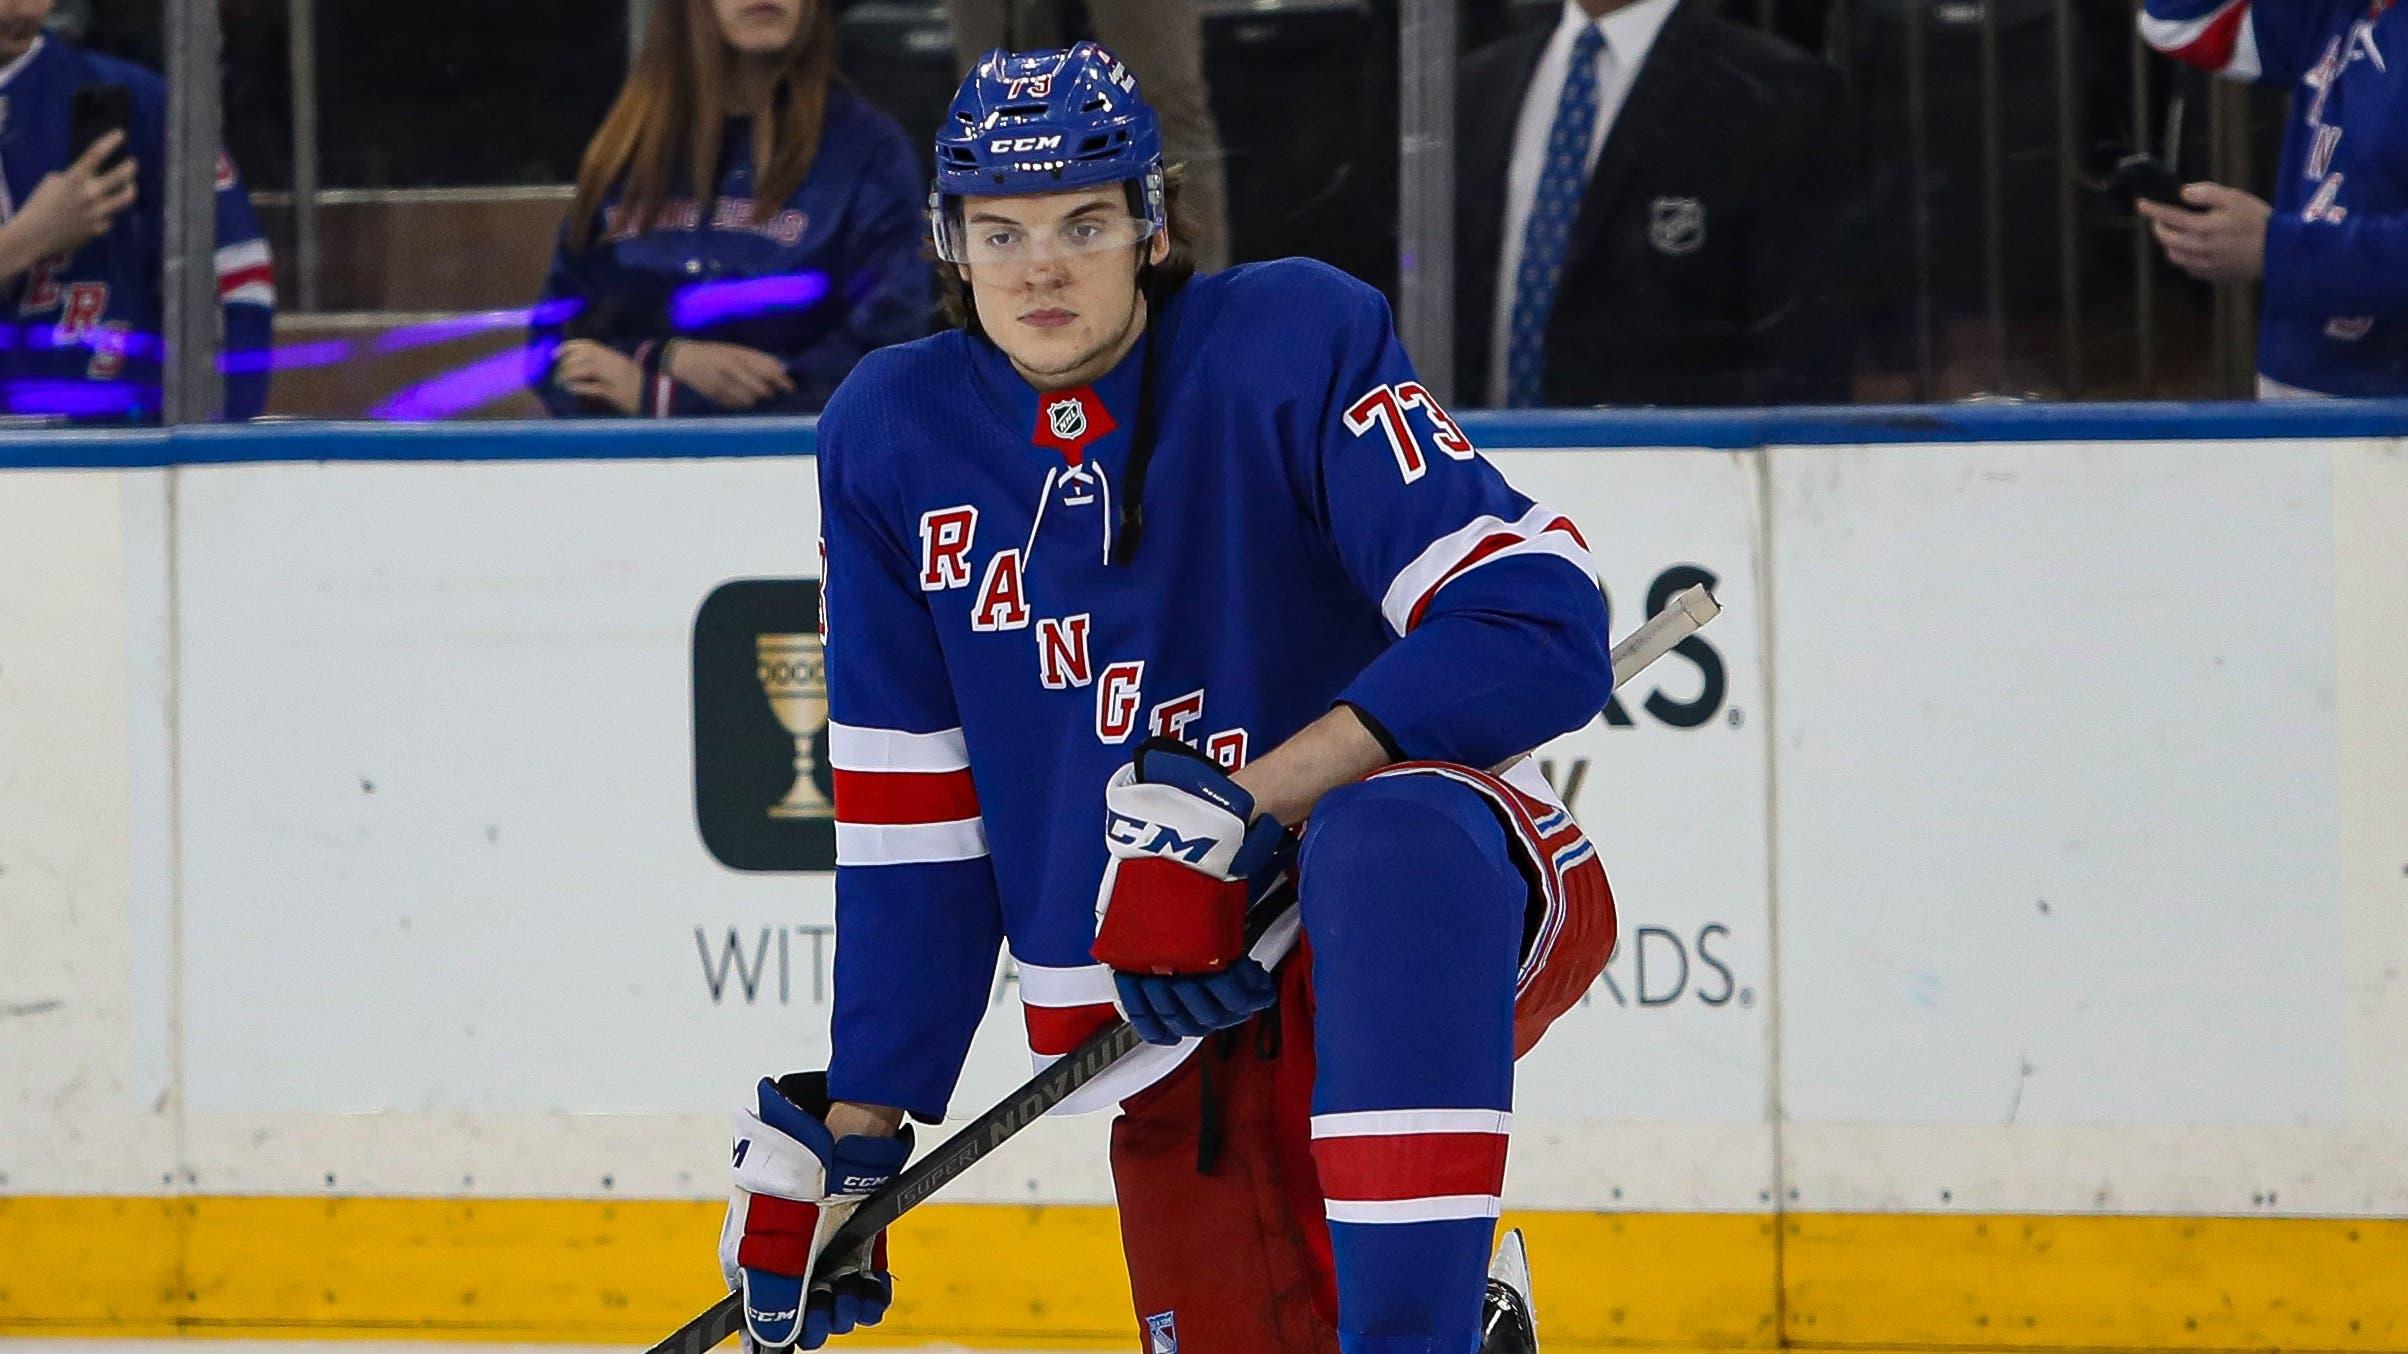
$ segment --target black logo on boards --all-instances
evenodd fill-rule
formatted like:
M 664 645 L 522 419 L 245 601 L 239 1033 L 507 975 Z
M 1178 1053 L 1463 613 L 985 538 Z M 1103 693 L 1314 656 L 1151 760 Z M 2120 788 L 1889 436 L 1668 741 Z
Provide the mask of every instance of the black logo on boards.
M 835 833 L 828 751 L 825 663 L 819 635 L 819 583 L 808 579 L 753 579 L 724 583 L 705 599 L 695 619 L 692 662 L 695 804 L 699 832 L 710 854 L 730 868 L 747 871 L 823 871 L 835 868 Z
M 1697 728 L 1712 720 L 1723 707 L 1728 694 L 1728 676 L 1720 655 L 1703 633 L 1684 638 L 1669 654 L 1693 665 L 1702 688 L 1693 700 L 1677 700 L 1659 688 L 1648 693 L 1641 703 L 1648 716 L 1673 728 Z M 1648 591 L 1644 615 L 1651 617 L 1663 611 L 1673 597 L 1692 585 L 1705 584 L 1711 591 L 1720 581 L 1712 571 L 1691 563 L 1667 567 L 1654 579 Z M 1634 694 L 1617 688 L 1602 714 L 1606 725 L 1630 728 L 1636 722 L 1623 703 Z

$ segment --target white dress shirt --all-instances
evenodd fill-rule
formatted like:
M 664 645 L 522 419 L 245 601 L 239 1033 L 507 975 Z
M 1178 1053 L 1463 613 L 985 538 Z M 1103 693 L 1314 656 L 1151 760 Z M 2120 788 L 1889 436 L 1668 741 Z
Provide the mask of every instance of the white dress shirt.
M 1525 229 L 1534 206 L 1547 146 L 1575 44 L 1582 28 L 1595 26 L 1605 42 L 1596 59 L 1598 115 L 1591 131 L 1584 170 L 1592 173 L 1605 140 L 1654 41 L 1680 0 L 1638 0 L 1593 21 L 1576 0 L 1564 0 L 1563 12 L 1542 53 L 1525 92 L 1516 124 L 1509 165 L 1492 330 L 1488 401 L 1494 407 L 1506 406 L 1512 318 Z

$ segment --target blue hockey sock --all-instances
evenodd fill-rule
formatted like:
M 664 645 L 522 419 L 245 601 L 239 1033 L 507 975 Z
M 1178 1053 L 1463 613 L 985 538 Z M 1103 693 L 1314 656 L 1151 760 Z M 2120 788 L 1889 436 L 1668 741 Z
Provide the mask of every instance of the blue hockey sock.
M 1528 887 L 1509 853 L 1504 829 L 1482 794 L 1440 772 L 1386 775 L 1335 791 L 1318 805 L 1303 840 L 1300 870 L 1304 924 L 1312 947 L 1317 1073 L 1313 1096 L 1313 1149 L 1327 1206 L 1339 1296 L 1339 1336 L 1343 1354 L 1473 1354 L 1505 1160 L 1513 1071 L 1513 1002 Z

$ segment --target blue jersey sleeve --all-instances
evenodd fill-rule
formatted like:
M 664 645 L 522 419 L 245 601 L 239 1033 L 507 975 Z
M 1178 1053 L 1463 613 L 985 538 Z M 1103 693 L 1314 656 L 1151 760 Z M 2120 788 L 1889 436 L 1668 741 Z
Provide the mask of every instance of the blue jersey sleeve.
M 601 245 L 580 249 L 570 246 L 567 223 L 562 224 L 554 254 L 537 306 L 532 308 L 526 359 L 526 380 L 552 417 L 574 419 L 590 412 L 553 379 L 553 360 L 575 318 L 595 305 L 608 266 Z M 629 345 L 613 343 L 623 352 Z
M 220 152 L 216 181 L 216 267 L 223 315 L 223 363 L 226 374 L 225 417 L 231 420 L 250 420 L 264 411 L 268 395 L 276 293 L 271 253 L 262 228 L 230 157 Z
M 2226 78 L 2287 85 L 2298 80 L 2314 57 L 2316 39 L 2329 24 L 2333 8 L 2322 0 L 2145 0 L 2138 21 L 2141 34 L 2158 51 Z
M 861 359 L 874 350 L 926 334 L 933 295 L 933 270 L 922 254 L 926 231 L 923 184 L 911 148 L 897 128 L 881 119 L 861 119 L 861 130 L 872 142 L 844 213 L 841 275 L 829 279 L 843 306 L 843 319 L 823 340 L 793 356 L 787 364 L 796 389 L 782 401 L 794 412 L 818 411 Z
M 904 1108 L 926 1119 L 941 1118 L 987 1000 L 1002 938 L 1001 910 L 964 736 L 906 529 L 885 506 L 875 463 L 855 465 L 855 453 L 880 450 L 885 438 L 876 394 L 854 398 L 858 375 L 821 418 L 818 437 L 824 552 L 822 599 L 837 828 L 837 920 L 830 1090 L 837 1099 Z
M 2277 211 L 2268 223 L 2265 250 L 2265 305 L 2270 312 L 2331 316 L 2393 314 L 2408 309 L 2408 214 L 2370 214 L 2358 209 L 2340 220 L 2310 219 L 2301 212 Z
M 1585 543 L 1570 519 L 1521 495 L 1488 463 L 1414 374 L 1380 293 L 1333 271 L 1307 265 L 1321 284 L 1298 292 L 1307 306 L 1326 296 L 1333 322 L 1324 326 L 1328 379 L 1303 440 L 1310 460 L 1299 469 L 1309 503 L 1357 588 L 1376 604 L 1397 641 L 1354 680 L 1340 698 L 1369 717 L 1397 756 L 1490 767 L 1589 721 L 1602 709 L 1612 688 L 1604 602 Z

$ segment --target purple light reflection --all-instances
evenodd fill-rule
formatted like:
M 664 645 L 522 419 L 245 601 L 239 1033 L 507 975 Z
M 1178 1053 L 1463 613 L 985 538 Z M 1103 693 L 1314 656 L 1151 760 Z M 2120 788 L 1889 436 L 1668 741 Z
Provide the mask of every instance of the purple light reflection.
M 681 290 L 671 302 L 671 324 L 678 333 L 692 333 L 721 323 L 782 310 L 800 310 L 815 304 L 827 295 L 832 287 L 827 273 L 813 271 L 728 282 L 702 284 Z
M 460 416 L 526 388 L 530 370 L 548 369 L 555 344 L 543 341 L 523 351 L 515 349 L 455 369 L 399 391 L 369 413 L 369 418 L 386 421 L 436 421 Z
M 165 342 L 161 335 L 113 329 L 96 329 L 70 335 L 60 333 L 55 325 L 31 324 L 0 329 L 8 338 L 0 347 L 15 346 L 18 342 L 29 351 L 54 351 L 80 349 L 154 363 L 164 360 Z
M 229 352 L 220 357 L 220 372 L 231 375 L 246 375 L 303 368 L 337 365 L 352 358 L 354 346 L 350 341 L 337 339 L 313 343 L 284 345 L 269 349 Z
M 156 399 L 156 388 L 125 383 L 64 380 L 22 380 L 0 383 L 0 408 L 15 414 L 54 415 L 72 417 L 129 416 L 147 413 Z
M 498 330 L 561 325 L 583 309 L 583 302 L 575 298 L 563 298 L 527 308 L 488 311 L 399 328 L 381 335 L 374 344 L 376 351 L 389 353 L 439 344 Z

